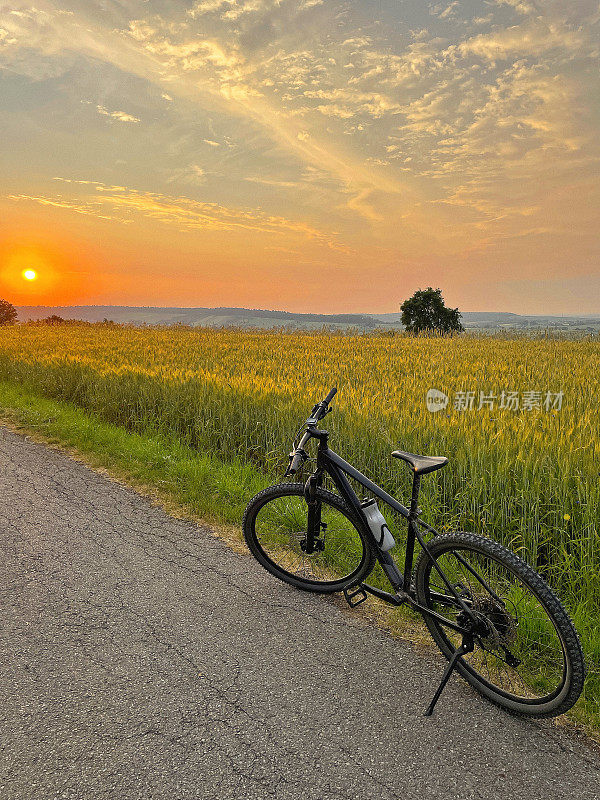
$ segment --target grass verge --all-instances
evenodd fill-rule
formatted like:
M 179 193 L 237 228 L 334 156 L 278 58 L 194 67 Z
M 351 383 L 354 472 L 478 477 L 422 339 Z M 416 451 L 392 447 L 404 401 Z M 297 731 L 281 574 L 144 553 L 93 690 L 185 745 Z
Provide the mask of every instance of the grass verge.
M 253 466 L 234 460 L 226 462 L 183 445 L 177 440 L 151 430 L 133 434 L 119 426 L 105 422 L 73 405 L 48 399 L 9 382 L 0 381 L 0 419 L 11 427 L 45 443 L 59 446 L 73 457 L 134 488 L 176 516 L 210 524 L 214 534 L 223 539 L 238 552 L 247 552 L 242 543 L 240 524 L 246 504 L 253 495 L 273 482 L 273 477 L 261 473 Z M 425 629 L 418 619 L 401 609 L 394 609 L 374 599 L 368 609 L 360 609 L 360 617 L 418 646 L 431 646 Z M 600 744 L 600 714 L 596 697 L 579 702 L 569 714 L 553 722 L 585 734 Z M 344 601 L 338 598 L 339 605 L 345 608 Z

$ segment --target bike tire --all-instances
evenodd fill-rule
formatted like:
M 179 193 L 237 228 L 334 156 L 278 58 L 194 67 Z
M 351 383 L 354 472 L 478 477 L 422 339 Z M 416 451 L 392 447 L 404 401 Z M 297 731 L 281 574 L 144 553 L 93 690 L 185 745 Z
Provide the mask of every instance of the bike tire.
M 321 502 L 324 515 L 328 520 L 323 536 L 325 549 L 310 556 L 302 553 L 300 545 L 305 532 L 302 528 L 289 530 L 290 522 L 300 521 L 307 506 L 304 496 L 304 485 L 297 483 L 287 483 L 269 487 L 258 494 L 248 503 L 243 520 L 243 535 L 250 552 L 265 569 L 279 579 L 301 590 L 319 593 L 332 593 L 360 583 L 374 568 L 375 554 L 370 532 L 366 526 L 340 497 L 319 487 L 315 498 Z
M 461 580 L 453 585 L 462 587 L 463 596 L 482 617 L 489 630 L 489 637 L 476 637 L 475 651 L 458 659 L 457 670 L 468 683 L 489 700 L 514 714 L 530 717 L 552 717 L 562 714 L 573 706 L 582 692 L 585 675 L 585 665 L 579 637 L 567 612 L 546 581 L 518 556 L 497 542 L 474 534 L 455 533 L 437 536 L 428 543 L 431 554 L 448 576 L 447 565 L 457 562 L 456 574 L 461 574 Z M 432 598 L 432 592 L 438 592 L 441 581 L 428 555 L 423 550 L 416 564 L 414 574 L 417 602 L 445 614 L 446 618 L 455 620 L 457 609 L 441 611 L 445 606 Z M 447 659 L 453 654 L 460 636 L 425 614 L 425 622 L 434 640 Z M 496 597 L 505 601 L 503 608 L 458 559 L 456 553 L 464 557 L 470 554 L 469 567 L 475 565 Z M 512 586 L 503 599 L 497 588 L 505 585 L 501 579 L 502 570 L 513 577 L 521 595 Z M 516 669 L 506 660 L 515 656 L 511 649 L 523 657 Z M 461 582 L 463 573 L 467 575 L 467 587 Z M 486 570 L 476 565 L 490 563 Z M 560 664 L 559 648 L 562 653 L 562 668 Z M 498 576 L 497 586 L 491 584 Z

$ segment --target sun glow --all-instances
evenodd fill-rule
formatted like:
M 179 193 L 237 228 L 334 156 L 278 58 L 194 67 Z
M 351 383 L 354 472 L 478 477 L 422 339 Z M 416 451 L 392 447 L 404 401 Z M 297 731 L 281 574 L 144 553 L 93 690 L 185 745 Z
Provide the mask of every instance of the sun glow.
M 9 241 L 0 239 L 0 298 L 5 298 L 15 305 L 45 305 L 52 306 L 79 304 L 87 300 L 92 290 L 98 291 L 103 284 L 98 277 L 100 266 L 89 254 L 89 249 L 66 239 L 53 238 L 48 234 L 44 243 L 37 241 L 41 236 L 33 231 L 29 235 L 23 233 L 20 240 Z

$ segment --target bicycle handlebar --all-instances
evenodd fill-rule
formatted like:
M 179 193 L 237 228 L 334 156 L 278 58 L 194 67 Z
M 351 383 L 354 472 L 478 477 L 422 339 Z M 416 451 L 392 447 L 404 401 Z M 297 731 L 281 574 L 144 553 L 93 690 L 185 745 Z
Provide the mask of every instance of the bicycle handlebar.
M 310 416 L 306 421 L 306 425 L 316 424 L 321 419 L 328 413 L 328 407 L 330 402 L 337 392 L 337 388 L 333 387 L 322 401 L 314 406 Z
M 285 475 L 293 475 L 298 471 L 308 456 L 304 450 L 304 447 L 310 438 L 310 433 L 306 431 L 295 450 L 290 455 L 290 463 Z M 333 387 L 322 401 L 314 406 L 310 416 L 306 421 L 305 426 L 313 426 L 327 414 L 329 409 L 329 404 L 337 392 L 337 387 Z
M 331 401 L 337 392 L 337 387 L 333 387 L 322 402 L 324 404 L 328 405 L 330 401 Z

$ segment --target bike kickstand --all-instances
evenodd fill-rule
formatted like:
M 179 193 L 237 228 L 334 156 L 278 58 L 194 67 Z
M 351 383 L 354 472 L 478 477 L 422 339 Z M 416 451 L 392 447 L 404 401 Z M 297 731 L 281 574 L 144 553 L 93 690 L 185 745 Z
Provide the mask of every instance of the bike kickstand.
M 474 645 L 472 636 L 465 636 L 462 643 L 454 652 L 450 658 L 447 666 L 443 674 L 439 685 L 429 705 L 425 711 L 423 716 L 431 716 L 439 698 L 457 664 L 459 658 L 464 655 L 473 651 Z

